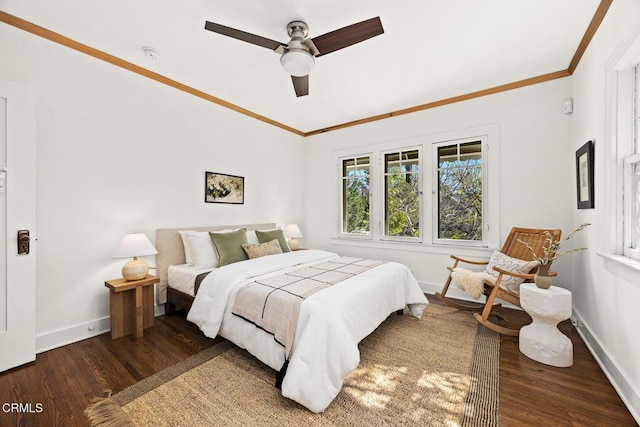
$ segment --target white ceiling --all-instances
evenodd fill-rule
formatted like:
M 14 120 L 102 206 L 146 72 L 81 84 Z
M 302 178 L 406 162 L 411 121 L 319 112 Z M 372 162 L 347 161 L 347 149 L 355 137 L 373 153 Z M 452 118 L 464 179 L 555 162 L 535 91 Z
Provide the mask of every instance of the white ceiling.
M 427 103 L 561 70 L 566 70 L 599 4 L 599 0 L 404 0 L 393 2 L 386 0 L 107 0 L 0 0 L 1 10 L 251 111 L 305 132 Z M 278 55 L 266 49 L 204 30 L 206 20 L 287 43 L 286 24 L 294 20 L 306 21 L 311 38 L 375 16 L 381 17 L 384 34 L 317 59 L 310 76 L 309 96 L 296 98 L 289 75 L 280 66 Z M 152 46 L 161 53 L 155 62 L 144 55 L 142 46 Z

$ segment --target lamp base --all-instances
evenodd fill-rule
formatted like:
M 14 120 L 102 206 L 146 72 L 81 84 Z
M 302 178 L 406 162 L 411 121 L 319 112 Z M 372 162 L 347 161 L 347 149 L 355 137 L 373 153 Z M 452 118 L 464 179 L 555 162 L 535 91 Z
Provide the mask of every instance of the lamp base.
M 290 238 L 287 243 L 290 249 L 293 251 L 299 250 L 300 246 L 300 245 L 297 239 L 293 238 Z
M 122 275 L 125 280 L 130 281 L 139 280 L 144 279 L 147 275 L 149 271 L 149 267 L 146 261 L 135 258 L 134 259 L 125 264 L 122 269 Z

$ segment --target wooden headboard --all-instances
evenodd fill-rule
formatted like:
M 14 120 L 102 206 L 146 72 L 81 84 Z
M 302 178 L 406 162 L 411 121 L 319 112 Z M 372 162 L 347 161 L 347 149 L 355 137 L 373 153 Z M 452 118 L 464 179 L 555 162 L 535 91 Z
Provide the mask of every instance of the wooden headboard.
M 194 231 L 217 231 L 227 229 L 232 229 L 245 228 L 249 230 L 271 229 L 276 228 L 276 224 L 272 223 L 265 223 L 263 224 L 231 225 L 196 227 L 166 228 L 156 230 L 156 248 L 158 252 L 156 256 L 156 274 L 161 279 L 156 288 L 156 298 L 157 304 L 162 304 L 166 302 L 167 274 L 167 270 L 170 265 L 185 264 L 184 248 L 179 231 L 191 230 Z

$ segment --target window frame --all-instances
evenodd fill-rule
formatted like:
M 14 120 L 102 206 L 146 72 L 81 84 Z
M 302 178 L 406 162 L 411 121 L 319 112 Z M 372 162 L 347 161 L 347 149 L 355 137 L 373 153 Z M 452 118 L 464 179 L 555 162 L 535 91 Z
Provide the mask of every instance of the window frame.
M 623 225 L 622 252 L 623 256 L 640 261 L 640 233 L 634 233 L 633 227 L 640 219 L 634 212 L 633 205 L 637 203 L 639 195 L 634 193 L 634 188 L 637 188 L 637 182 L 634 187 L 634 168 L 640 168 L 640 58 L 636 57 L 634 65 L 619 73 L 619 78 L 623 80 L 620 85 L 618 90 L 631 92 L 632 96 L 628 97 L 620 92 L 619 107 L 619 127 L 623 128 L 619 134 L 619 149 L 622 154 L 623 188 Z
M 332 244 L 395 250 L 450 254 L 453 248 L 459 255 L 476 256 L 485 256 L 487 249 L 499 249 L 501 244 L 500 239 L 500 183 L 499 179 L 500 137 L 500 126 L 496 123 L 473 127 L 415 136 L 339 149 L 334 151 L 332 156 L 335 167 L 334 181 L 338 196 L 333 198 L 336 218 L 332 234 Z M 433 197 L 425 197 L 425 191 L 433 191 L 433 173 L 427 169 L 432 167 L 433 145 L 458 140 L 477 140 L 482 139 L 487 142 L 483 144 L 483 242 L 464 241 L 434 242 L 432 211 L 428 205 Z M 383 157 L 385 153 L 409 150 L 414 147 L 420 149 L 421 197 L 420 239 L 390 236 L 384 237 L 384 182 Z M 360 157 L 366 155 L 370 155 L 370 236 L 362 236 L 342 232 L 342 180 L 341 163 L 343 159 Z
M 486 195 L 488 194 L 488 169 L 485 163 L 487 156 L 488 146 L 487 135 L 481 135 L 477 136 L 439 142 L 432 144 L 432 196 L 432 239 L 434 245 L 455 246 L 485 247 L 488 246 L 486 215 L 488 213 L 489 205 Z M 443 239 L 439 238 L 439 196 L 438 155 L 437 153 L 439 148 L 453 145 L 460 145 L 472 142 L 480 142 L 482 161 L 482 222 L 481 227 L 483 236 L 481 240 Z
M 423 240 L 423 222 L 424 217 L 423 188 L 424 163 L 422 158 L 423 146 L 415 145 L 410 146 L 404 146 L 380 151 L 379 156 L 380 172 L 379 170 L 380 182 L 380 219 L 380 241 L 386 241 L 406 242 L 421 243 Z M 419 211 L 418 218 L 418 237 L 402 236 L 392 236 L 387 234 L 387 218 L 386 211 L 387 205 L 386 182 L 387 173 L 385 157 L 389 154 L 410 152 L 413 151 L 418 151 L 418 207 Z
M 633 223 L 639 220 L 633 213 L 633 205 L 637 200 L 638 196 L 633 196 L 634 185 L 633 184 L 634 167 L 640 168 L 640 153 L 636 153 L 624 159 L 623 173 L 624 173 L 623 183 L 624 191 L 624 232 L 623 255 L 640 261 L 640 235 L 634 237 L 633 227 Z M 636 244 L 635 248 L 632 246 Z
M 631 158 L 634 153 L 634 132 L 637 124 L 634 114 L 634 103 L 637 97 L 634 91 L 635 79 L 634 70 L 640 63 L 640 28 L 638 28 L 614 51 L 605 65 L 605 141 L 607 149 L 603 150 L 605 163 L 604 178 L 606 189 L 603 195 L 604 223 L 605 228 L 603 249 L 598 254 L 604 261 L 604 266 L 607 271 L 636 285 L 640 276 L 640 260 L 634 257 L 630 247 L 626 248 L 629 239 L 628 228 L 625 224 L 625 199 L 627 200 L 625 189 L 625 159 Z
M 373 178 L 372 168 L 374 164 L 374 157 L 372 152 L 363 152 L 365 153 L 342 156 L 338 158 L 338 166 L 340 178 L 339 181 L 339 191 L 340 199 L 339 203 L 340 216 L 338 222 L 338 234 L 341 238 L 345 238 L 361 240 L 373 240 L 373 234 L 374 223 L 372 219 L 372 200 L 373 196 L 372 183 L 372 176 Z M 345 178 L 343 175 L 343 167 L 344 161 L 351 160 L 356 160 L 363 157 L 369 157 L 369 231 L 366 233 L 352 233 L 344 231 L 344 192 L 343 182 Z
M 606 127 L 607 143 L 613 148 L 605 151 L 606 173 L 606 184 L 609 190 L 605 192 L 605 223 L 610 231 L 605 241 L 605 252 L 600 254 L 608 260 L 617 261 L 622 265 L 631 266 L 635 270 L 640 271 L 640 250 L 631 248 L 632 230 L 629 219 L 632 215 L 631 178 L 631 167 L 636 161 L 634 157 L 639 152 L 640 136 L 638 113 L 640 109 L 640 83 L 638 73 L 640 65 L 640 32 L 630 43 L 618 50 L 606 67 L 607 71 Z M 610 262 L 608 268 L 618 271 Z

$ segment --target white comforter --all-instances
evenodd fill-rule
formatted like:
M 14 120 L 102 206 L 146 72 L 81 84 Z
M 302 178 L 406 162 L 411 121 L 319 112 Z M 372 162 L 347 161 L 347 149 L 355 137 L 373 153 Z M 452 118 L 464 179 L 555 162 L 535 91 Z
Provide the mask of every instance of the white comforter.
M 411 315 L 420 318 L 428 302 L 411 272 L 406 266 L 393 262 L 388 262 L 380 266 L 318 292 L 306 299 L 301 306 L 297 329 L 286 375 L 282 384 L 282 394 L 315 412 L 323 412 L 339 392 L 345 379 L 360 363 L 358 343 L 369 334 L 393 312 L 408 305 Z M 198 325 L 206 336 L 213 337 L 220 334 L 248 351 L 275 370 L 279 370 L 284 362 L 284 348 L 276 343 L 271 336 L 240 319 L 230 314 L 237 287 L 255 278 L 279 274 L 302 266 L 323 262 L 339 255 L 330 252 L 314 250 L 307 250 L 263 257 L 228 265 L 215 270 L 204 279 L 188 315 L 188 319 Z

